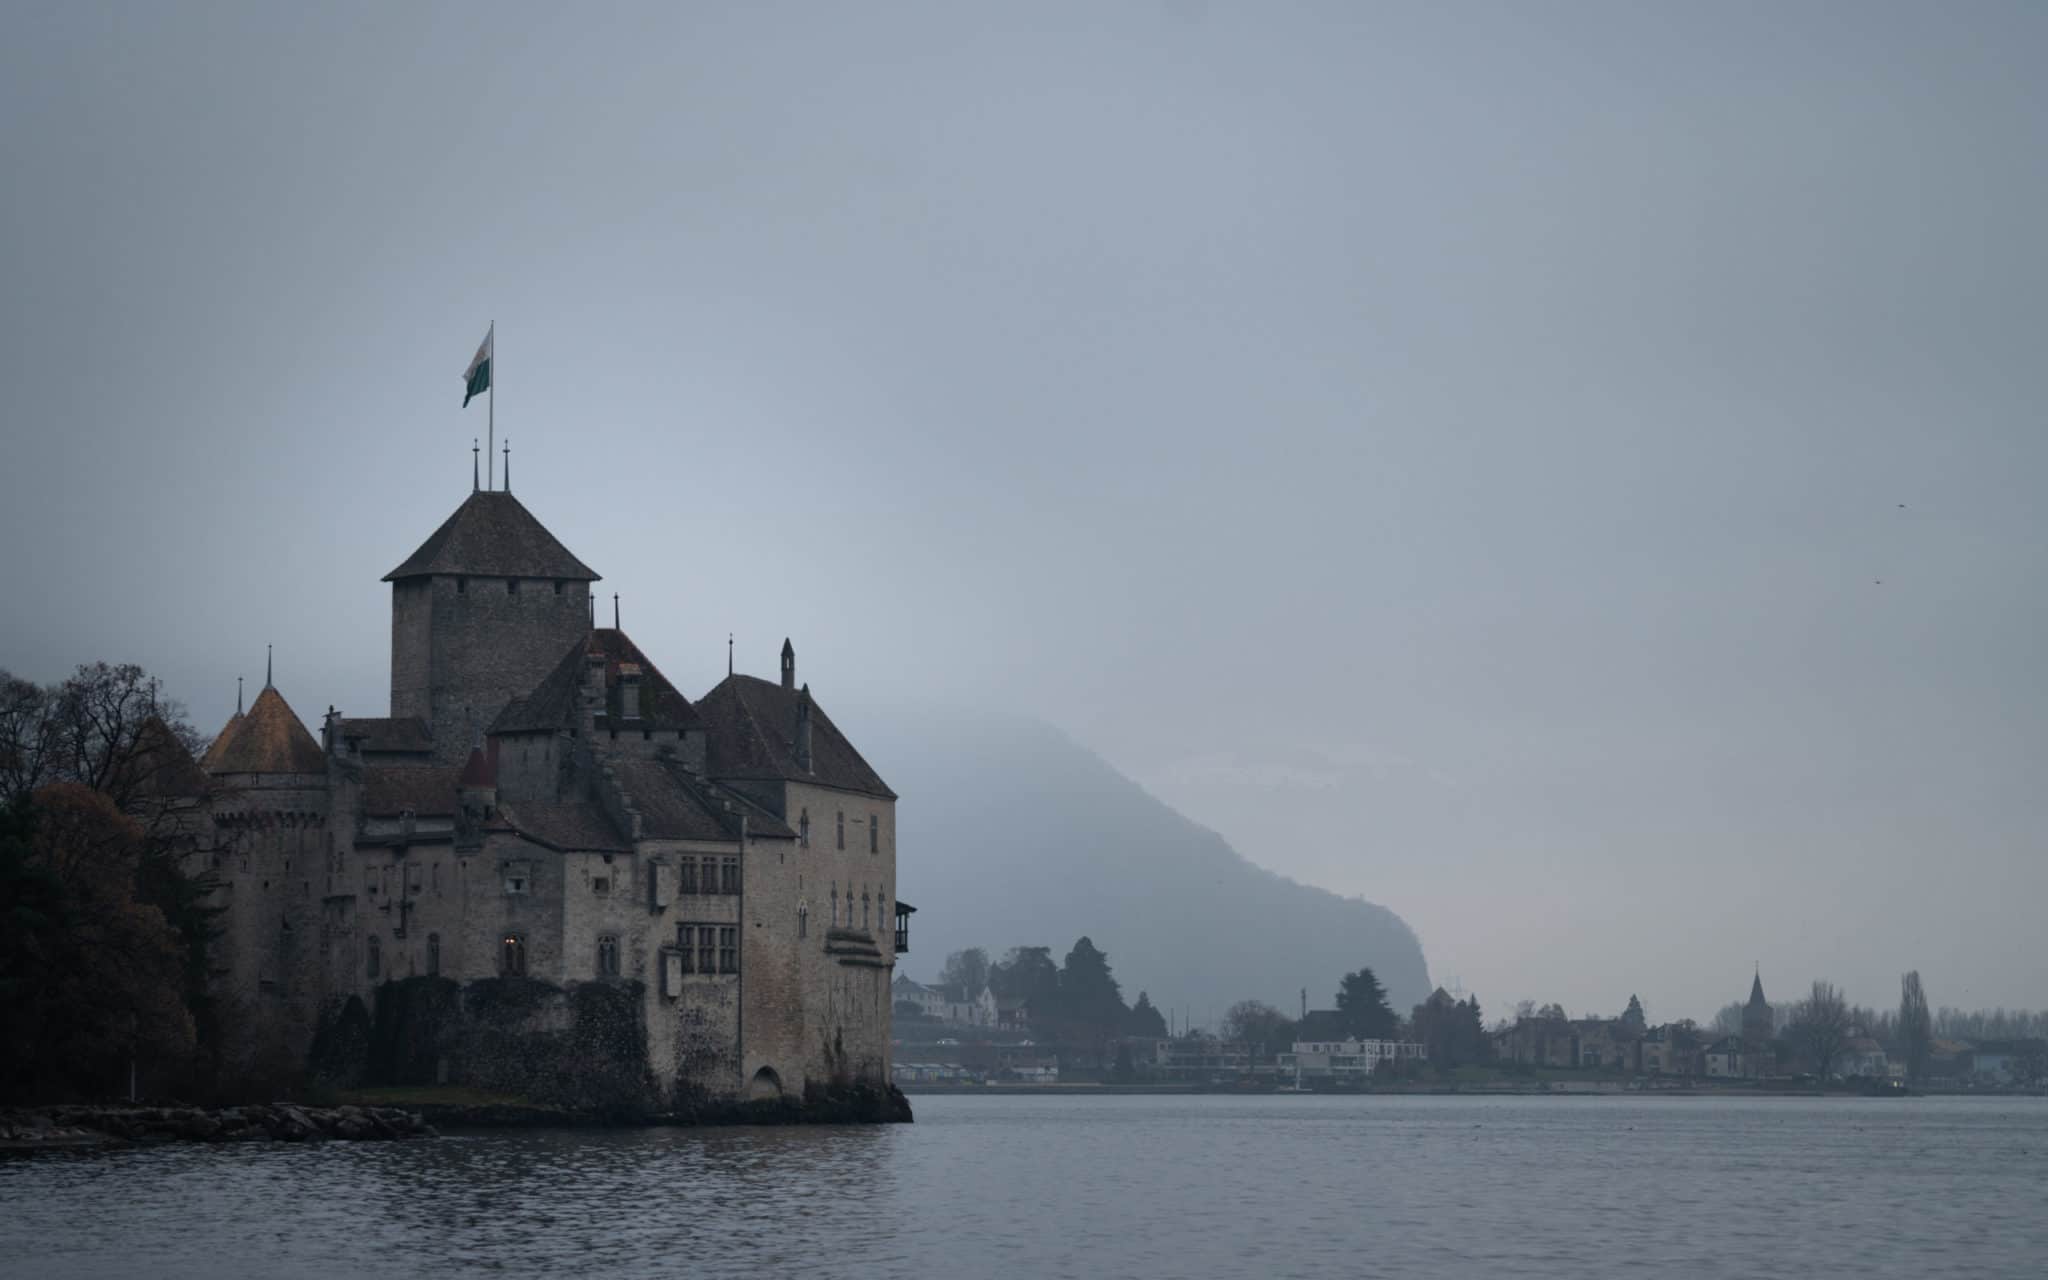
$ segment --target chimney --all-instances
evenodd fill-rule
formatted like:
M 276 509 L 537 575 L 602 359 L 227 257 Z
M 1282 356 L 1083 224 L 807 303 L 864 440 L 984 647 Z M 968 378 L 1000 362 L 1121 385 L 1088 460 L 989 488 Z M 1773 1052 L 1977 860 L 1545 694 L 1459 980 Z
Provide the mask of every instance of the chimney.
M 785 642 L 781 652 L 781 686 L 787 690 L 795 688 L 795 659 L 793 647 L 789 639 L 785 637 Z
M 812 706 L 808 686 L 804 685 L 799 694 L 795 741 L 796 764 L 807 773 L 812 771 Z M 793 666 L 793 659 L 785 649 L 785 680 Z
M 640 703 L 642 672 L 638 664 L 621 663 L 619 667 L 619 687 L 622 720 L 638 720 L 641 714 Z
M 494 750 L 488 751 L 480 740 L 472 748 L 458 782 L 463 810 L 478 819 L 486 818 L 496 806 L 497 790 Z
M 323 720 L 322 743 L 324 753 L 331 757 L 341 754 L 341 742 L 339 732 L 339 723 L 342 718 L 331 703 Z

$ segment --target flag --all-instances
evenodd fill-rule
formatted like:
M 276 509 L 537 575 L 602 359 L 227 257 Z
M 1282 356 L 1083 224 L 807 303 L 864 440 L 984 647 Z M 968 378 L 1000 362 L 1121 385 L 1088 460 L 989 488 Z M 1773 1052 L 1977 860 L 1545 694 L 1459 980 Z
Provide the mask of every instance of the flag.
M 463 404 L 465 408 L 470 400 L 490 387 L 494 331 L 494 325 L 482 342 L 464 374 L 466 389 Z

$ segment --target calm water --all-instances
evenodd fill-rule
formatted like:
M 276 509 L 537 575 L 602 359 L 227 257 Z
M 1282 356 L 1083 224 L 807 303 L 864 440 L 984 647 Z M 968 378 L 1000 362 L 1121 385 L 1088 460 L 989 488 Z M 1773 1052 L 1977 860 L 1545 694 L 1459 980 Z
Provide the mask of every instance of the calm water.
M 967 1276 L 1341 1276 L 1388 1274 L 1606 1278 L 2048 1275 L 2048 1102 L 1968 1100 L 1277 1098 L 917 1098 L 918 1125 L 885 1129 L 568 1132 L 456 1137 L 426 1143 L 166 1148 L 0 1160 L 0 1275 L 31 1277 L 706 1276 L 760 1274 Z

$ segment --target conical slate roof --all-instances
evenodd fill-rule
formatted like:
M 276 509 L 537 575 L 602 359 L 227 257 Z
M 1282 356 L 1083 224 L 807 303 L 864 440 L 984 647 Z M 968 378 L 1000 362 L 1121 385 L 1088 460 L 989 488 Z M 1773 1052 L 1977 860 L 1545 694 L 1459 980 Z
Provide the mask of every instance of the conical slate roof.
M 207 754 L 207 770 L 213 774 L 317 774 L 326 771 L 325 755 L 297 716 L 274 687 L 266 686 L 238 724 L 232 720 Z
M 1767 1003 L 1761 984 L 1760 972 L 1753 977 L 1753 984 L 1748 1003 L 1750 1007 L 1762 1006 Z
M 455 575 L 596 581 L 600 576 L 575 557 L 508 491 L 475 491 L 405 562 L 385 576 L 385 582 L 432 575 Z

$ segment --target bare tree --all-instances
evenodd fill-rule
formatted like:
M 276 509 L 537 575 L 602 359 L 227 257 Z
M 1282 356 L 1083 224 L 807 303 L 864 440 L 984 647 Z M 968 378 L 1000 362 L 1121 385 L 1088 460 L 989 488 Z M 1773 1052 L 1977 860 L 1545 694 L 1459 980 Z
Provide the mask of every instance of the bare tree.
M 1712 1028 L 1715 1032 L 1723 1036 L 1740 1035 L 1744 1028 L 1743 1020 L 1745 1008 L 1744 1003 L 1737 1001 L 1722 1006 L 1713 1019 Z
M 1905 1054 L 1908 1080 L 1919 1081 L 1925 1079 L 1931 1055 L 1932 1022 L 1928 1004 L 1919 975 L 1917 970 L 1904 973 L 1901 982 L 1901 1000 L 1897 1022 L 1898 1036 Z
M 1233 1005 L 1226 1011 L 1223 1022 L 1223 1035 L 1226 1040 L 1246 1042 L 1255 1056 L 1262 1047 L 1269 1054 L 1277 1055 L 1292 1044 L 1295 1023 L 1273 1006 L 1257 1000 L 1243 1000 Z
M 1852 1016 L 1846 999 L 1838 989 L 1826 981 L 1815 980 L 1808 996 L 1794 1007 L 1790 1034 L 1813 1064 L 1818 1079 L 1825 1081 L 1835 1062 L 1843 1053 L 1852 1030 Z

